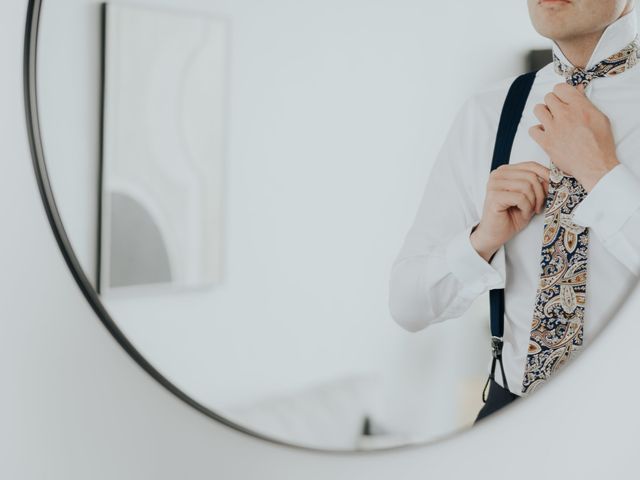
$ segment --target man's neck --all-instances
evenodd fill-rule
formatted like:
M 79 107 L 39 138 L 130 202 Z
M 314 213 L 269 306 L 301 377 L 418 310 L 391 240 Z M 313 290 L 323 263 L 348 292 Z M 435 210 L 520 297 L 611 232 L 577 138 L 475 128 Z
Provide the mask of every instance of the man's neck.
M 605 29 L 573 38 L 558 40 L 556 42 L 565 56 L 567 60 L 569 60 L 574 67 L 585 68 Z M 629 2 L 618 18 L 618 19 L 629 13 L 634 7 L 634 2 Z
M 603 31 L 597 32 L 579 37 L 563 40 L 559 40 L 556 42 L 565 56 L 567 60 L 569 60 L 574 67 L 585 68 L 604 30 Z

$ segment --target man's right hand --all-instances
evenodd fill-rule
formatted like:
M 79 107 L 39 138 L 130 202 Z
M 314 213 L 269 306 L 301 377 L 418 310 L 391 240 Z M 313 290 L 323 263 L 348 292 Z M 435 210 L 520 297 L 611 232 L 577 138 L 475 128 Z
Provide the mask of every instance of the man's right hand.
M 482 218 L 470 237 L 471 243 L 475 250 L 488 262 L 493 255 L 500 247 L 528 225 L 535 214 L 543 212 L 549 185 L 549 169 L 536 162 L 525 162 L 512 165 L 503 165 L 491 172 L 488 183 Z

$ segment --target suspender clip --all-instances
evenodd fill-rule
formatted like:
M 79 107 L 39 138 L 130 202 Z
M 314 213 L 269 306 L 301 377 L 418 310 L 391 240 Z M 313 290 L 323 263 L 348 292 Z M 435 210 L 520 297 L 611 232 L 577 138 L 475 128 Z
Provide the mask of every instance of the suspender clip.
M 503 341 L 502 337 L 491 336 L 491 340 L 492 354 L 494 359 L 500 359 L 500 358 L 502 354 L 503 345 Z
M 502 359 L 503 339 L 502 337 L 492 336 L 491 339 L 492 354 L 493 358 L 491 367 L 491 371 L 488 378 L 482 393 L 482 399 L 485 404 L 487 399 L 486 393 L 491 380 L 495 379 L 495 372 L 496 364 L 499 363 L 503 382 L 503 387 L 508 390 L 509 389 L 504 368 Z

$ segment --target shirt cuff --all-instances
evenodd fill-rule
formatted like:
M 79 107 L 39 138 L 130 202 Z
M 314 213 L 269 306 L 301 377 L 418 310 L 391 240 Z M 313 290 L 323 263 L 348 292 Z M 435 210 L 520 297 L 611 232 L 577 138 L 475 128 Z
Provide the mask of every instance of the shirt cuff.
M 640 181 L 624 164 L 619 164 L 603 176 L 594 187 L 573 211 L 573 222 L 579 225 L 592 228 L 604 243 L 613 237 L 623 227 L 626 222 L 640 207 Z
M 445 257 L 449 268 L 454 275 L 463 285 L 464 292 L 472 297 L 476 297 L 490 289 L 499 288 L 504 288 L 505 281 L 503 275 L 480 255 L 475 249 L 471 243 L 470 238 L 470 234 L 473 227 L 469 227 L 454 236 L 447 245 L 445 252 Z

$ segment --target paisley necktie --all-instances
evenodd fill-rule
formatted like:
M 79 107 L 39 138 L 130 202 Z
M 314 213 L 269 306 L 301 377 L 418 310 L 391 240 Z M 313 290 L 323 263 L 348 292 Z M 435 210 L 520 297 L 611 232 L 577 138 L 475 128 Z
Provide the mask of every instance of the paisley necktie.
M 572 223 L 572 212 L 588 193 L 575 178 L 564 173 L 551 162 L 549 189 L 545 205 L 540 277 L 537 291 L 525 370 L 522 387 L 522 394 L 529 394 L 549 378 L 571 358 L 578 353 L 583 343 L 583 320 L 586 295 L 588 238 L 588 228 Z M 639 43 L 637 37 L 623 49 L 587 70 L 565 65 L 554 53 L 553 62 L 555 71 L 564 77 L 568 84 L 576 86 L 580 84 L 587 86 L 594 78 L 616 75 L 634 66 L 640 57 Z

